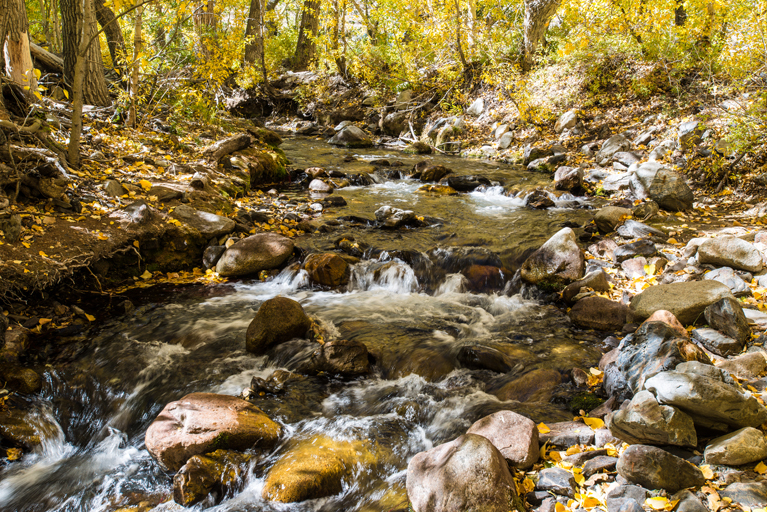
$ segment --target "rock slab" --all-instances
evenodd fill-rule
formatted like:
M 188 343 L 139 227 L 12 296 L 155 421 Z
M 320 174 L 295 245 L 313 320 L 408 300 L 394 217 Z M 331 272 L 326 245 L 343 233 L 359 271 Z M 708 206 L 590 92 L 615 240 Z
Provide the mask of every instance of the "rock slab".
M 705 482 L 705 478 L 698 468 L 685 460 L 657 447 L 644 445 L 631 445 L 621 455 L 617 464 L 617 472 L 630 482 L 640 485 L 648 489 L 663 489 L 673 493 L 685 488 L 702 486 Z
M 480 419 L 468 429 L 467 433 L 480 435 L 486 438 L 499 450 L 501 454 L 512 466 L 522 469 L 529 469 L 539 459 L 539 434 L 538 429 L 534 422 L 526 417 L 511 411 L 500 411 Z

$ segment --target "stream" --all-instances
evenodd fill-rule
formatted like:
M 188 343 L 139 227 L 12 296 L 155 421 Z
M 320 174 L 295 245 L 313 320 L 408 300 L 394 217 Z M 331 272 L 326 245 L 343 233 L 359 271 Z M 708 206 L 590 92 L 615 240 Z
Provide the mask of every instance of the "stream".
M 511 381 L 537 369 L 553 369 L 563 373 L 596 365 L 602 353 L 602 336 L 573 327 L 560 309 L 515 295 L 467 292 L 463 277 L 451 268 L 452 247 L 484 247 L 499 255 L 505 268 L 516 268 L 523 257 L 564 226 L 582 225 L 590 219 L 588 199 L 565 194 L 555 200 L 555 207 L 545 210 L 526 209 L 523 197 L 505 196 L 503 186 L 527 189 L 550 183 L 550 176 L 502 164 L 437 155 L 425 157 L 460 174 L 485 176 L 495 184 L 453 197 L 416 193 L 422 182 L 377 177 L 375 184 L 336 190 L 349 206 L 328 209 L 319 220 L 337 224 L 337 229 L 299 238 L 295 244 L 304 251 L 333 251 L 339 238 L 351 238 L 371 248 L 353 268 L 349 286 L 330 292 L 311 287 L 304 272 L 286 270 L 268 281 L 245 280 L 145 298 L 132 313 L 110 320 L 88 334 L 87 348 L 72 362 L 45 368 L 43 393 L 26 403 L 44 443 L 20 462 L 0 467 L 0 509 L 4 511 L 51 511 L 184 510 L 172 501 L 172 476 L 161 469 L 144 447 L 144 433 L 165 404 L 195 391 L 240 395 L 254 377 L 268 378 L 275 370 L 295 368 L 302 351 L 284 349 L 272 357 L 251 355 L 244 350 L 245 331 L 262 301 L 280 295 L 296 300 L 334 336 L 363 342 L 377 359 L 371 376 L 345 381 L 324 376 L 299 378 L 282 393 L 254 397 L 253 402 L 283 427 L 283 440 L 269 453 L 259 453 L 240 486 L 216 504 L 210 499 L 193 507 L 200 511 L 385 511 L 408 507 L 405 486 L 407 463 L 415 454 L 461 435 L 475 420 L 498 410 L 514 410 L 539 422 L 570 421 L 573 388 L 565 378 L 549 400 L 534 402 L 502 401 L 493 393 Z M 260 497 L 266 472 L 291 444 L 320 434 L 336 440 L 370 442 L 376 463 L 355 468 L 344 482 L 342 492 L 331 497 L 290 504 L 267 502 Z M 425 158 L 383 149 L 346 150 L 309 138 L 287 139 L 282 147 L 295 168 L 323 167 L 349 173 L 371 172 L 371 160 L 402 161 L 404 170 Z M 382 204 L 411 210 L 440 222 L 417 229 L 382 230 L 342 221 L 348 215 L 371 219 Z M 514 366 L 505 374 L 460 363 L 460 354 L 473 347 L 490 347 L 507 356 Z M 308 193 L 288 188 L 285 201 Z M 440 268 L 428 262 L 440 259 Z

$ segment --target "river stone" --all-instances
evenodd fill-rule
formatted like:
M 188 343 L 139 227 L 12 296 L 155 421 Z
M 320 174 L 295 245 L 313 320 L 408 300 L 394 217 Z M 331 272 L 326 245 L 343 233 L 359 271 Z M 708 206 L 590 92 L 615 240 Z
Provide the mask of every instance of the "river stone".
M 414 212 L 410 210 L 404 210 L 385 205 L 375 211 L 375 217 L 379 222 L 383 223 L 384 227 L 391 228 L 396 228 L 411 222 L 415 220 L 416 217 Z
M 604 471 L 613 471 L 617 465 L 618 458 L 604 455 L 601 455 L 589 460 L 583 465 L 582 474 L 587 480 L 589 478 L 594 474 Z
M 161 184 L 153 184 L 148 193 L 149 196 L 155 196 L 161 202 L 168 202 L 183 198 L 183 191 L 177 188 L 172 184 Z
M 585 260 L 582 252 L 576 242 L 575 234 L 571 228 L 564 228 L 555 234 L 528 258 L 521 267 L 521 278 L 526 282 L 546 288 L 561 289 L 566 285 L 581 278 L 584 272 Z
M 624 151 L 614 153 L 613 158 L 613 162 L 616 162 L 622 165 L 626 168 L 630 167 L 633 164 L 638 163 L 641 159 L 641 154 L 632 152 Z
M 311 321 L 299 303 L 291 299 L 279 296 L 268 300 L 261 304 L 254 318 L 249 325 L 246 334 L 246 350 L 259 356 L 273 346 L 295 338 L 304 338 L 307 331 L 311 326 Z
M 568 314 L 573 323 L 581 327 L 603 331 L 618 330 L 622 328 L 625 322 L 628 311 L 628 307 L 624 304 L 620 302 L 616 302 L 603 297 L 593 296 L 589 296 L 578 301 L 571 309 Z
M 286 503 L 291 503 L 330 496 L 340 493 L 343 488 L 343 482 L 357 466 L 362 468 L 375 464 L 375 457 L 371 452 L 367 442 L 359 441 L 338 441 L 323 435 L 300 441 L 289 449 L 274 465 L 266 476 L 262 493 L 262 499 Z
M 525 198 L 525 206 L 534 209 L 546 209 L 555 206 L 554 202 L 547 191 L 539 188 L 532 191 Z
M 309 183 L 308 189 L 313 192 L 324 193 L 329 194 L 333 192 L 334 186 L 320 179 L 314 179 Z
M 554 179 L 555 190 L 574 191 L 582 190 L 583 184 L 583 169 L 571 167 L 563 166 L 555 170 Z
M 767 370 L 767 353 L 761 351 L 749 352 L 734 358 L 717 363 L 717 367 L 731 374 L 740 379 L 752 380 L 761 377 Z
M 539 473 L 535 488 L 536 490 L 550 492 L 559 495 L 567 496 L 573 499 L 576 489 L 576 485 L 574 477 L 572 473 L 564 469 L 556 467 L 542 469 Z
M 631 445 L 620 455 L 617 467 L 617 472 L 628 481 L 649 489 L 664 489 L 669 492 L 673 493 L 685 488 L 702 486 L 705 482 L 705 478 L 699 468 L 685 460 L 657 447 L 644 445 Z
M 710 305 L 703 311 L 707 322 L 714 328 L 726 335 L 736 340 L 741 344 L 741 349 L 751 337 L 751 331 L 739 301 L 732 297 L 725 297 Z
M 703 277 L 704 280 L 715 280 L 724 284 L 729 287 L 735 297 L 741 297 L 751 294 L 751 291 L 749 287 L 741 277 L 736 274 L 732 268 L 728 267 L 722 267 L 706 273 Z
M 42 389 L 42 378 L 37 372 L 31 369 L 11 364 L 3 363 L 4 367 L 0 369 L 0 376 L 5 387 L 13 391 L 23 394 L 30 394 L 38 392 Z M 2 360 L 2 354 L 0 354 L 0 360 Z
M 588 247 L 588 252 L 600 259 L 610 260 L 614 260 L 614 251 L 618 248 L 618 244 L 613 240 L 609 238 L 606 238 Z
M 511 132 L 505 132 L 498 140 L 498 150 L 504 150 L 509 148 L 514 140 L 514 134 Z
M 438 182 L 444 177 L 453 171 L 441 165 L 429 165 L 421 171 L 420 177 L 420 181 L 425 182 Z
M 560 133 L 567 129 L 572 128 L 576 126 L 578 120 L 578 116 L 577 109 L 572 109 L 562 114 L 558 119 L 555 124 L 554 129 L 556 133 Z
M 661 163 L 653 161 L 648 161 L 635 166 L 631 166 L 629 173 L 629 187 L 631 191 L 637 198 L 642 199 L 648 198 L 648 190 L 658 172 L 662 169 L 666 169 Z
M 246 467 L 252 456 L 231 451 L 221 450 L 204 455 L 196 455 L 190 458 L 173 478 L 173 498 L 176 503 L 185 507 L 189 507 L 201 501 L 214 491 L 220 499 L 227 491 L 233 491 L 242 480 L 245 475 Z
M 490 370 L 499 373 L 506 373 L 512 370 L 516 363 L 508 356 L 499 350 L 489 347 L 479 345 L 473 346 L 469 345 L 465 345 L 460 348 L 457 357 L 458 361 L 467 368 L 475 370 Z
M 311 280 L 316 283 L 324 286 L 335 287 L 343 285 L 348 283 L 350 275 L 350 269 L 348 263 L 337 254 L 331 253 L 324 253 L 322 254 L 312 254 L 307 257 L 303 265 Z
M 523 154 L 523 165 L 528 166 L 532 161 L 544 158 L 545 157 L 552 156 L 554 153 L 550 146 L 531 146 L 529 145 L 525 147 Z
M 655 398 L 650 392 L 643 390 L 634 396 L 628 406 L 617 411 L 608 418 L 608 427 L 613 435 L 630 444 L 640 444 L 671 445 L 693 447 L 697 447 L 697 437 L 692 418 L 679 410 L 669 406 L 659 405 Z
M 759 403 L 755 397 L 745 395 L 736 388 L 723 382 L 699 375 L 674 371 L 665 371 L 652 377 L 645 382 L 645 388 L 655 395 L 659 403 L 674 406 L 689 414 L 697 425 L 722 430 L 728 430 L 732 428 L 757 427 L 767 420 L 767 409 Z
M 767 458 L 767 442 L 763 433 L 755 428 L 746 427 L 710 441 L 705 449 L 704 456 L 706 463 L 722 465 L 735 466 L 756 462 Z
M 214 268 L 221 257 L 226 250 L 226 246 L 220 245 L 222 246 L 210 246 L 205 249 L 203 253 L 203 267 L 206 269 Z
M 666 235 L 663 231 L 631 219 L 626 219 L 621 226 L 617 227 L 617 232 L 621 237 L 629 239 L 637 238 L 656 237 L 663 238 L 665 241 Z
M 653 256 L 657 253 L 657 249 L 654 243 L 646 238 L 632 243 L 620 245 L 614 252 L 614 260 L 619 263 L 631 258 L 638 256 L 649 257 Z
M 723 370 L 708 363 L 704 363 L 696 361 L 687 361 L 676 366 L 676 371 L 680 373 L 685 373 L 698 375 L 731 385 L 735 385 L 735 381 Z
M 524 375 L 511 381 L 500 388 L 495 394 L 501 401 L 515 400 L 521 402 L 547 402 L 550 400 L 553 390 L 562 382 L 561 375 L 558 371 L 551 369 L 535 369 Z
M 610 290 L 610 286 L 608 280 L 608 276 L 604 270 L 600 268 L 600 269 L 590 272 L 581 279 L 568 285 L 563 291 L 562 294 L 563 300 L 569 303 L 572 302 L 573 298 L 580 293 L 582 288 L 589 288 L 595 291 L 600 291 L 605 292 Z
M 434 249 L 428 253 L 434 263 L 445 270 L 450 273 L 456 273 L 475 265 L 502 267 L 502 261 L 498 255 L 486 248 L 482 247 L 446 247 Z
M 677 335 L 684 338 L 689 338 L 689 333 L 673 314 L 671 312 L 664 310 L 657 310 L 642 323 L 657 322 L 662 322 L 673 328 Z
M 692 331 L 692 335 L 693 339 L 708 350 L 718 355 L 723 356 L 738 354 L 742 351 L 743 345 L 742 343 L 711 328 L 699 328 Z
M 647 265 L 647 261 L 644 257 L 640 257 L 636 257 L 625 260 L 621 263 L 621 268 L 628 279 L 633 279 L 646 276 L 645 266 Z
M 639 503 L 644 504 L 648 494 L 647 490 L 639 486 L 633 485 L 619 485 L 608 492 L 605 499 L 605 504 L 609 512 L 620 512 L 626 505 L 637 504 L 640 510 L 643 510 Z
M 545 425 L 549 428 L 549 432 L 539 434 L 539 441 L 542 445 L 547 442 L 552 446 L 564 448 L 568 448 L 574 445 L 592 445 L 595 441 L 595 431 L 588 426 L 580 422 L 571 421 L 567 422 L 548 423 Z
M 685 325 L 691 324 L 700 319 L 706 307 L 724 297 L 731 296 L 730 288 L 716 281 L 691 281 L 658 285 L 648 288 L 631 299 L 628 322 L 635 322 L 643 320 L 658 310 L 667 310 L 677 317 L 680 322 Z
M 652 200 L 647 200 L 632 208 L 632 217 L 640 219 L 647 220 L 653 217 L 658 213 L 660 208 L 656 202 Z M 642 224 L 639 221 L 638 224 Z M 649 229 L 655 229 L 654 227 Z
M 718 492 L 722 498 L 727 498 L 731 499 L 733 503 L 736 503 L 742 506 L 747 506 L 753 509 L 763 507 L 767 507 L 767 481 L 761 481 L 757 482 L 742 482 L 732 483 L 722 490 Z
M 463 270 L 462 273 L 467 279 L 467 288 L 471 291 L 479 293 L 486 293 L 490 290 L 498 290 L 503 288 L 505 283 L 503 271 L 499 267 L 484 265 L 473 265 L 468 268 Z
M 393 112 L 388 114 L 381 120 L 380 127 L 384 134 L 389 136 L 398 137 L 405 127 L 407 120 L 407 114 L 403 112 Z
M 470 175 L 464 176 L 450 176 L 443 178 L 442 182 L 459 192 L 470 192 L 481 186 L 487 186 L 491 185 L 490 180 L 482 176 Z
M 264 448 L 270 448 L 275 445 L 281 433 L 281 427 L 265 415 L 260 409 L 246 401 L 236 397 L 209 393 L 192 393 L 179 400 L 168 404 L 147 429 L 145 440 L 147 450 L 164 469 L 175 472 L 192 456 L 220 449 L 246 450 L 256 446 Z
M 223 277 L 235 277 L 256 274 L 261 271 L 273 269 L 281 266 L 293 254 L 294 244 L 289 238 L 273 233 L 259 233 L 236 242 L 225 251 L 216 265 L 216 271 Z
M 409 461 L 406 481 L 407 493 L 414 512 L 463 512 L 470 510 L 477 512 L 508 512 L 511 501 L 515 494 L 515 485 L 505 460 L 499 451 L 484 437 L 473 434 L 465 434 L 451 442 L 440 445 L 428 451 L 417 454 Z
M 119 181 L 112 179 L 105 181 L 102 188 L 106 194 L 110 197 L 120 197 L 123 195 L 128 194 L 128 192 L 125 188 Z
M 555 154 L 534 160 L 527 164 L 527 168 L 529 171 L 533 171 L 549 173 L 553 173 L 559 164 L 565 163 L 566 158 L 565 154 Z
M 688 490 L 682 490 L 671 497 L 671 501 L 679 501 L 673 512 L 708 512 L 708 509 L 694 493 Z
M 678 128 L 678 143 L 681 148 L 687 149 L 700 143 L 702 139 L 701 136 L 705 130 L 705 125 L 696 120 L 692 120 L 680 124 Z
M 59 435 L 60 427 L 49 419 L 47 415 L 43 414 L 33 406 L 23 402 L 16 403 L 12 395 L 8 403 L 4 403 L 4 408 L 0 408 L 0 436 L 3 440 L 5 446 L 10 445 L 31 450 Z
M 618 224 L 620 224 L 622 220 L 625 216 L 631 215 L 631 209 L 614 206 L 606 206 L 599 210 L 594 217 L 594 222 L 601 233 L 605 234 L 613 232 Z
M 687 184 L 684 176 L 668 169 L 662 168 L 656 174 L 650 186 L 647 190 L 648 196 L 658 204 L 662 208 L 668 211 L 684 211 L 692 209 L 694 198 L 693 193 Z
M 631 146 L 631 142 L 622 135 L 618 134 L 611 137 L 603 143 L 599 152 L 596 156 L 596 162 L 602 166 L 607 165 L 615 154 L 622 151 L 628 151 Z
M 710 264 L 720 266 L 727 266 L 735 269 L 744 270 L 750 272 L 758 272 L 762 270 L 763 266 L 762 256 L 758 249 L 748 242 L 737 237 L 731 236 L 719 236 L 715 238 L 707 238 L 699 244 L 697 253 L 698 261 L 702 264 Z
M 476 421 L 468 430 L 466 434 L 475 434 L 485 437 L 496 447 L 511 466 L 521 469 L 528 469 L 539 460 L 539 434 L 538 429 L 534 422 L 526 417 L 511 411 L 500 411 Z
M 361 342 L 354 340 L 335 340 L 324 343 L 312 356 L 316 363 L 316 369 L 332 375 L 340 375 L 352 377 L 368 373 L 370 369 L 369 353 L 367 347 Z
M 360 148 L 373 146 L 372 141 L 368 135 L 358 127 L 352 125 L 345 127 L 334 135 L 328 141 L 329 144 L 354 148 Z
M 170 215 L 200 232 L 206 239 L 217 237 L 231 233 L 234 229 L 236 225 L 235 221 L 221 216 L 198 210 L 183 204 L 176 207 Z

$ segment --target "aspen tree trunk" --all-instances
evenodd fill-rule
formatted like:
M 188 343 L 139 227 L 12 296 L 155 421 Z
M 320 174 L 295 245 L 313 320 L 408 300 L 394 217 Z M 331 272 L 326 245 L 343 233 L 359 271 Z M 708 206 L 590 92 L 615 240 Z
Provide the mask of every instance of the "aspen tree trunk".
M 303 6 L 300 23 L 300 27 L 298 39 L 292 67 L 294 71 L 302 71 L 307 70 L 310 64 L 314 61 L 316 52 L 316 44 L 315 39 L 317 35 L 319 18 L 320 0 L 305 0 Z
M 560 4 L 560 0 L 525 0 L 523 55 L 522 66 L 523 71 L 527 71 L 531 69 L 534 62 L 536 52 L 540 43 L 544 36 L 549 24 L 550 19 L 556 12 Z
M 249 13 L 246 26 L 245 35 L 247 42 L 245 47 L 244 64 L 253 64 L 260 61 L 263 50 L 263 44 L 262 17 L 263 19 L 261 0 L 251 0 L 250 5 Z
M 37 90 L 37 82 L 31 57 L 28 33 L 29 27 L 24 0 L 2 0 L 5 4 L 0 16 L 0 32 L 6 72 L 10 77 L 27 91 L 27 95 L 31 100 Z
M 143 43 L 142 35 L 143 13 L 144 6 L 140 6 L 136 9 L 134 27 L 134 46 L 131 70 L 130 91 L 130 108 L 127 122 L 128 126 L 135 128 L 137 125 L 137 111 L 138 91 L 140 67 L 140 59 Z
M 457 48 L 459 56 L 464 71 L 467 67 L 467 62 L 463 48 L 462 42 L 461 27 L 462 23 L 460 13 L 461 15 L 459 0 L 454 0 L 455 11 L 456 33 L 456 40 Z
M 79 168 L 80 162 L 79 148 L 83 124 L 82 116 L 84 100 L 85 75 L 87 68 L 87 58 L 89 47 L 89 39 L 86 35 L 86 25 L 93 12 L 91 0 L 84 0 L 82 7 L 82 16 L 77 17 L 75 29 L 79 35 L 79 43 L 76 48 L 73 75 L 72 123 L 68 148 L 68 163 L 71 167 Z

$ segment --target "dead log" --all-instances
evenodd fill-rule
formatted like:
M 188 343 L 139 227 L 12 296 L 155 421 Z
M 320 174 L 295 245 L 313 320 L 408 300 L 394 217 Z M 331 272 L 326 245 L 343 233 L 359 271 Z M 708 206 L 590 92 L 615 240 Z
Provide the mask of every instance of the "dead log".
M 225 156 L 234 152 L 248 148 L 253 143 L 253 139 L 249 134 L 243 133 L 222 140 L 210 145 L 203 150 L 203 155 L 209 160 L 217 163 Z
M 44 71 L 53 73 L 64 74 L 64 63 L 62 58 L 48 51 L 36 44 L 30 42 L 30 50 L 37 67 Z

